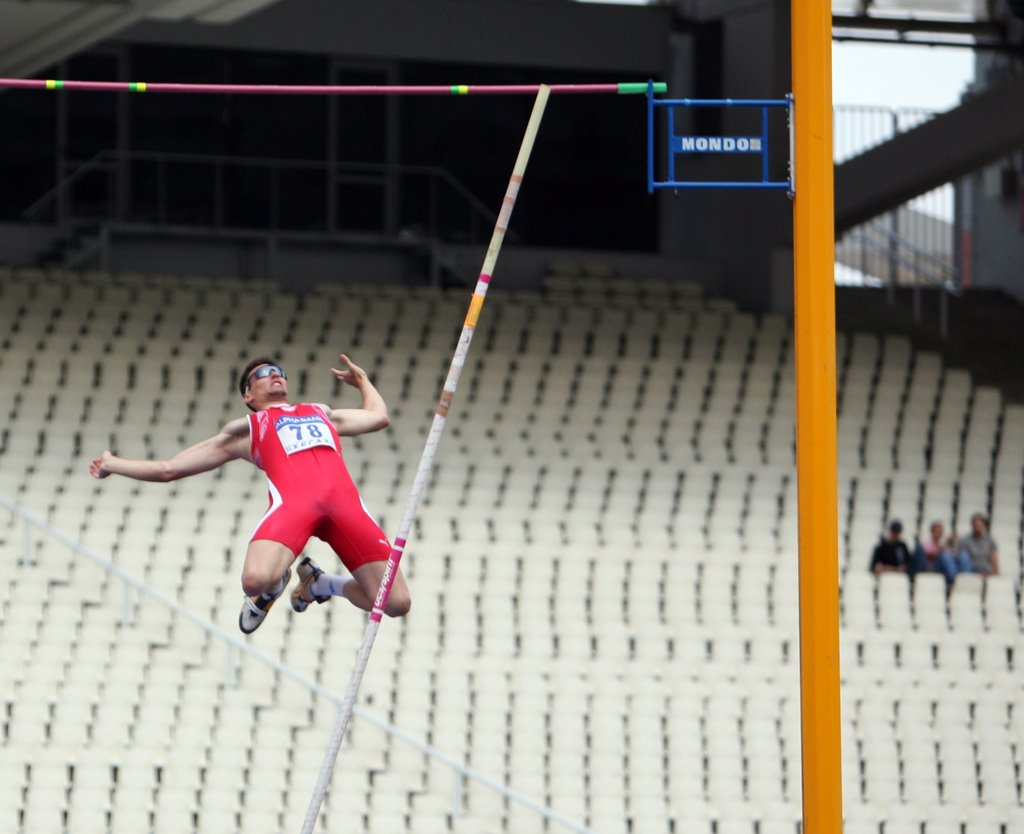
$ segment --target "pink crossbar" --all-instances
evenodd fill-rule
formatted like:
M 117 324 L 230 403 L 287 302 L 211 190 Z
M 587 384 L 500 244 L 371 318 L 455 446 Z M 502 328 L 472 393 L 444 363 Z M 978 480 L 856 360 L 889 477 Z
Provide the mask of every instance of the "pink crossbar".
M 0 88 L 148 93 L 308 95 L 364 95 L 368 96 L 425 95 L 513 95 L 536 94 L 542 85 L 535 84 L 503 85 L 297 85 L 139 82 L 0 78 Z M 548 86 L 552 94 L 616 94 L 624 92 L 623 85 L 616 83 L 595 84 L 555 84 Z

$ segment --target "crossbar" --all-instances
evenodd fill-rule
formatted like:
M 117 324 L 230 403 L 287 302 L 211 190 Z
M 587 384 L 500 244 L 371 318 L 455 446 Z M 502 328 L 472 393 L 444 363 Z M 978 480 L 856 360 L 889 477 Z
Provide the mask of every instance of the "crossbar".
M 149 93 L 221 94 L 384 96 L 417 95 L 536 95 L 543 85 L 553 94 L 597 94 L 642 95 L 648 92 L 649 82 L 633 82 L 574 84 L 450 85 L 295 85 L 142 82 L 0 78 L 0 88 L 37 90 Z M 666 93 L 666 82 L 653 82 L 654 92 Z

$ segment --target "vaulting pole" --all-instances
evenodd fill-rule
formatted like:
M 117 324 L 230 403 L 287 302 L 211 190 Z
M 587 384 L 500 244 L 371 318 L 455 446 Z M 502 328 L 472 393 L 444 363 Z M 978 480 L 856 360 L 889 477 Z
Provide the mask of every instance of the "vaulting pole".
M 335 762 L 353 711 L 358 691 L 369 657 L 414 520 L 419 502 L 427 483 L 437 449 L 491 278 L 549 95 L 549 87 L 541 85 L 528 123 L 470 305 L 417 470 L 408 502 L 400 523 L 365 631 L 363 640 L 337 719 L 307 811 L 301 831 L 305 834 L 312 833 L 322 802 L 329 786 Z
M 834 254 L 834 215 L 831 70 L 831 9 L 829 0 L 793 0 L 791 10 L 791 44 L 794 103 L 794 289 L 799 557 L 801 701 L 804 834 L 841 834 L 842 804 L 838 587 L 837 452 Z

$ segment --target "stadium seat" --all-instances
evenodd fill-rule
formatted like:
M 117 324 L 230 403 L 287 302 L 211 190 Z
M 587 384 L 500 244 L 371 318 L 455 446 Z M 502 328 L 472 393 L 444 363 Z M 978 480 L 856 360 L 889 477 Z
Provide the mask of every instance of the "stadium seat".
M 984 588 L 984 578 L 977 574 L 963 573 L 958 575 L 949 598 L 950 625 L 959 634 L 976 634 L 984 630 L 982 599 Z
M 886 573 L 879 576 L 877 592 L 878 596 L 879 626 L 883 629 L 892 632 L 903 632 L 912 629 L 911 607 L 910 603 L 911 591 L 910 584 L 904 575 L 896 573 Z
M 794 363 L 785 324 L 659 285 L 633 284 L 580 266 L 576 277 L 552 282 L 566 298 L 525 293 L 489 301 L 407 561 L 417 620 L 384 625 L 362 691 L 400 727 L 602 829 L 795 834 L 799 796 L 799 719 L 795 707 L 798 612 L 793 454 Z M 1016 590 L 1024 435 L 999 397 L 901 339 L 854 334 L 842 378 L 842 425 L 858 442 L 844 445 L 841 503 L 843 649 L 844 729 L 848 816 L 869 801 L 875 818 L 850 819 L 847 829 L 889 834 L 930 803 L 1016 803 L 1007 735 L 1017 734 L 1014 677 L 1020 642 Z M 5 300 L 18 295 L 21 329 L 0 360 L 24 379 L 0 456 L 0 473 L 13 477 L 26 505 L 196 610 L 233 629 L 247 513 L 261 511 L 266 490 L 259 473 L 238 465 L 191 483 L 169 487 L 67 478 L 59 503 L 49 473 L 83 466 L 104 445 L 158 456 L 240 412 L 230 378 L 242 362 L 224 345 L 249 338 L 249 303 L 231 283 L 191 277 L 170 311 L 166 286 L 147 276 L 61 276 L 76 287 L 29 292 L 0 280 L 0 329 L 12 315 Z M 121 831 L 298 827 L 318 762 L 272 767 L 252 760 L 257 750 L 282 763 L 288 749 L 322 749 L 334 713 L 267 670 L 240 662 L 240 691 L 223 687 L 221 648 L 157 609 L 137 603 L 135 626 L 120 626 L 120 586 L 39 538 L 40 568 L 21 568 L 0 597 L 3 673 L 9 685 L 10 750 L 28 751 L 55 734 L 82 749 L 66 805 L 69 824 Z M 277 335 L 328 334 L 339 303 L 363 311 L 352 355 L 374 370 L 396 418 L 386 434 L 346 441 L 346 453 L 371 505 L 397 520 L 465 304 L 464 293 L 327 288 L 305 305 L 265 284 L 260 291 L 289 312 Z M 467 788 L 472 815 L 448 818 L 450 771 L 399 749 L 356 721 L 357 761 L 328 799 L 324 818 L 354 830 L 535 831 L 535 813 L 507 813 L 500 798 L 478 785 Z M 867 560 L 887 517 L 898 514 L 911 532 L 935 515 L 950 523 L 989 490 L 992 475 L 972 462 L 991 461 L 1001 414 L 1002 438 L 994 463 L 999 541 L 1007 575 L 978 589 L 956 581 L 948 625 L 942 576 L 871 578 Z M 334 603 L 301 617 L 276 608 L 255 643 L 304 673 L 323 677 L 358 646 L 358 615 Z M 91 326 L 78 348 L 101 361 L 33 362 L 31 335 L 61 312 Z M 341 394 L 316 375 L 336 359 L 335 348 L 291 343 L 280 354 L 310 393 Z M 65 433 L 38 455 L 38 436 L 23 415 L 43 411 Z M 86 399 L 94 375 L 117 409 L 109 428 Z M 40 798 L 56 787 L 32 771 L 20 770 Z M 169 400 L 169 390 L 205 380 L 195 398 Z M 121 775 L 120 750 L 140 748 L 131 773 Z M 52 820 L 56 812 L 37 801 L 29 819 Z M 890 698 L 855 706 L 879 686 Z M 900 806 L 881 830 L 878 809 Z M 515 419 L 513 405 L 534 416 L 532 423 Z M 706 805 L 705 780 L 722 807 Z M 99 318 L 101 285 L 110 302 Z M 50 339 L 45 354 L 68 347 Z
M 946 605 L 946 591 L 945 580 L 941 575 L 934 573 L 923 573 L 917 575 L 914 580 L 913 593 L 913 604 L 914 622 L 918 629 L 925 632 L 933 633 L 937 631 L 944 632 L 947 628 Z
M 997 634 L 1015 635 L 1019 631 L 1020 625 L 1017 597 L 1017 592 L 1013 578 L 1006 575 L 989 577 L 985 585 L 984 598 L 984 612 L 985 622 L 988 630 Z

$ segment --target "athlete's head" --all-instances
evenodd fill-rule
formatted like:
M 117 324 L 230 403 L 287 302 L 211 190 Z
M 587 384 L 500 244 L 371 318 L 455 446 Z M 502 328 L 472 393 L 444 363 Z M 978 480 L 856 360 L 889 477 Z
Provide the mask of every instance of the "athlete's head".
M 287 401 L 287 375 L 272 357 L 259 357 L 250 361 L 243 370 L 239 378 L 239 391 L 249 410 L 257 411 L 275 403 Z

